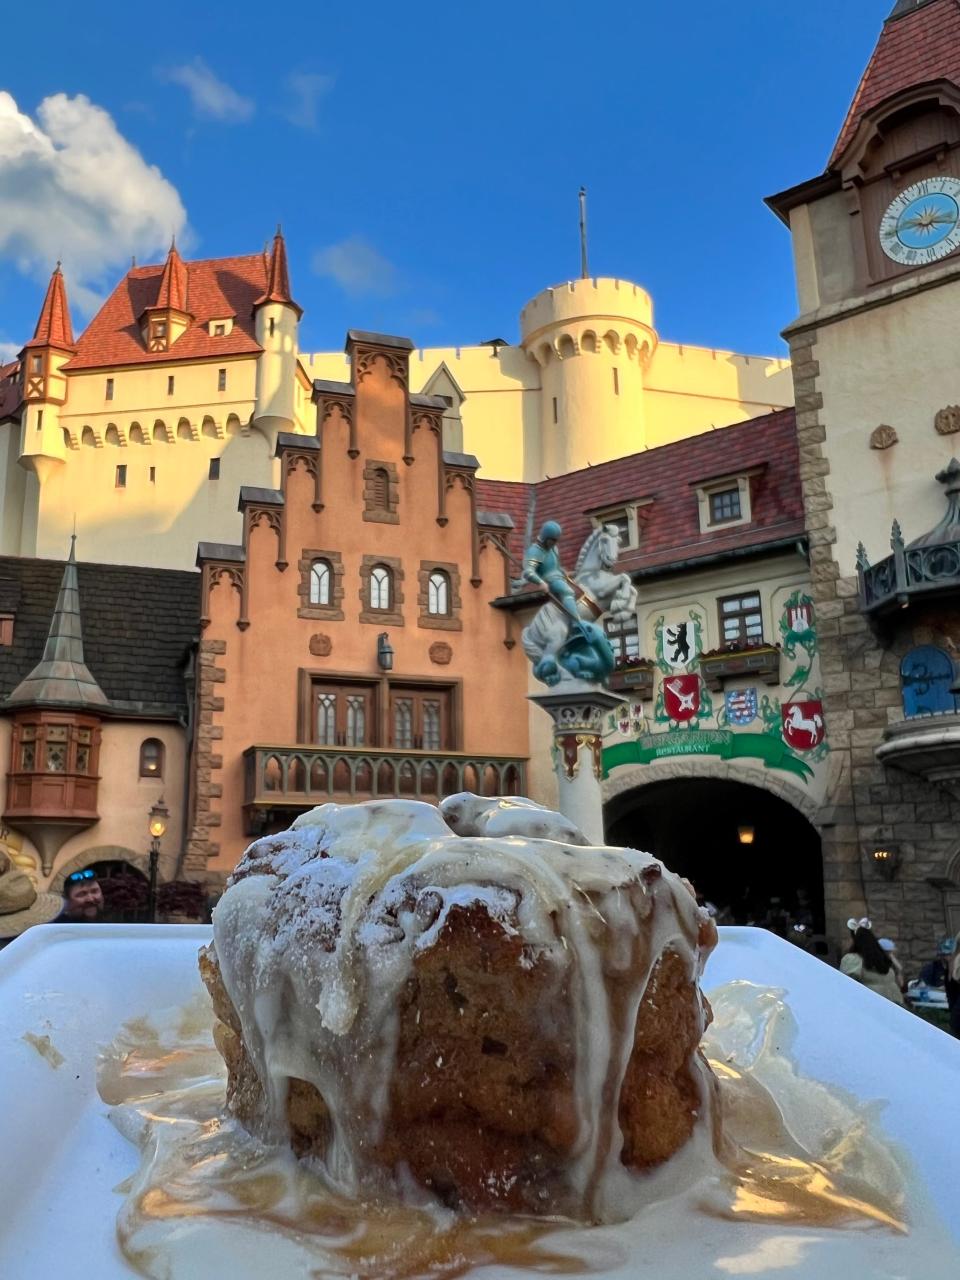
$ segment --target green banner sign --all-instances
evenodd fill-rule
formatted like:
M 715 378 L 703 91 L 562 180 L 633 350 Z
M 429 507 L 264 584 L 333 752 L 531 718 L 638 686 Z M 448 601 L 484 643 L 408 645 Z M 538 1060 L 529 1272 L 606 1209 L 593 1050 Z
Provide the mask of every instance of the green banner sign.
M 748 758 L 762 760 L 765 767 L 780 769 L 796 775 L 805 781 L 813 775 L 813 769 L 780 739 L 765 734 L 717 730 L 668 731 L 661 734 L 648 734 L 635 739 L 604 748 L 602 755 L 604 778 L 616 767 L 629 764 L 648 764 L 656 760 L 685 755 L 715 755 L 725 759 Z

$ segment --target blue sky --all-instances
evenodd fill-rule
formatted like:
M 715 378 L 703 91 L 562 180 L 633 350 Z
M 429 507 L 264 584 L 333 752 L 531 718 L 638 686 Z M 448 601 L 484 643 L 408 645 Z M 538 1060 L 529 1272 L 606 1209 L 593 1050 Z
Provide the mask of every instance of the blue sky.
M 778 334 L 796 310 L 788 233 L 762 203 L 762 197 L 820 172 L 892 0 L 807 0 L 799 6 L 764 0 L 592 6 L 560 0 L 500 6 L 425 2 L 255 5 L 95 3 L 85 7 L 48 0 L 39 30 L 36 7 L 13 5 L 5 16 L 0 102 L 0 353 L 29 337 L 53 259 L 63 255 L 75 326 L 84 322 L 130 261 L 157 261 L 174 231 L 190 257 L 256 252 L 281 220 L 287 237 L 295 295 L 306 310 L 300 344 L 309 351 L 340 347 L 348 326 L 404 333 L 421 345 L 469 344 L 496 336 L 516 339 L 519 308 L 539 289 L 579 273 L 576 188 L 589 188 L 590 272 L 634 279 L 653 293 L 657 328 L 665 339 L 758 353 L 783 351 Z

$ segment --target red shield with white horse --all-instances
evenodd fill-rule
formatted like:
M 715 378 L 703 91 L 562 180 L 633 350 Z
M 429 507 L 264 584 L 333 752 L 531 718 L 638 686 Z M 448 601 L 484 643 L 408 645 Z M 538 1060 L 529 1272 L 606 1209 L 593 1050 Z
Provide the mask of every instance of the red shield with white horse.
M 670 719 L 679 722 L 689 721 L 696 716 L 700 708 L 700 676 L 695 674 L 665 676 L 663 683 L 664 701 L 665 709 Z
M 781 708 L 784 740 L 792 747 L 798 750 L 810 750 L 818 746 L 824 739 L 824 722 L 822 701 L 818 700 L 805 700 L 784 704 Z

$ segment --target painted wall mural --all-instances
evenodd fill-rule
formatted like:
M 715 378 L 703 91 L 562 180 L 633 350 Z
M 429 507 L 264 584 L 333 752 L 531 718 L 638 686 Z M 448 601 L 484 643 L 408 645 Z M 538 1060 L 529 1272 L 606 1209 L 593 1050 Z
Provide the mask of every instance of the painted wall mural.
M 621 765 L 642 764 L 677 756 L 706 755 L 761 763 L 764 767 L 783 771 L 808 784 L 814 776 L 814 766 L 829 753 L 820 686 L 813 683 L 818 649 L 814 607 L 811 597 L 798 588 L 784 601 L 778 617 L 779 644 L 723 650 L 724 682 L 712 677 L 714 692 L 708 687 L 703 668 L 719 651 L 704 656 L 705 617 L 697 608 L 658 617 L 654 625 L 656 679 L 651 718 L 644 717 L 643 704 L 634 698 L 609 715 L 603 754 L 604 777 Z M 749 682 L 757 664 L 751 659 L 761 649 L 765 652 L 779 651 L 779 686 L 761 688 Z

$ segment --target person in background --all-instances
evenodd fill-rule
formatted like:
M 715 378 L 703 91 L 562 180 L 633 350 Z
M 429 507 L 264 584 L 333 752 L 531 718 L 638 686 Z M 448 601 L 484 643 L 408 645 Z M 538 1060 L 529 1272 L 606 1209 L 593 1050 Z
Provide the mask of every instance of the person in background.
M 902 965 L 896 953 L 896 944 L 892 939 L 886 938 L 880 938 L 878 941 L 880 946 L 890 959 L 892 967 L 899 989 L 903 992 L 905 988 L 905 977 Z
M 954 954 L 956 946 L 955 939 L 949 937 L 941 939 L 938 944 L 936 957 L 922 966 L 919 976 L 920 983 L 927 987 L 941 989 L 945 988 L 950 966 L 950 962 Z
M 904 1002 L 890 956 L 880 945 L 871 928 L 861 921 L 856 927 L 849 951 L 841 960 L 840 968 L 842 972 L 862 983 L 873 991 L 902 1006 Z
M 949 1012 L 949 1023 L 951 1034 L 960 1039 L 960 931 L 953 940 L 953 952 L 949 959 L 945 987 Z
M 54 923 L 69 923 L 96 922 L 103 915 L 104 903 L 103 892 L 94 870 L 89 868 L 66 876 L 63 888 L 64 899 L 62 911 Z

